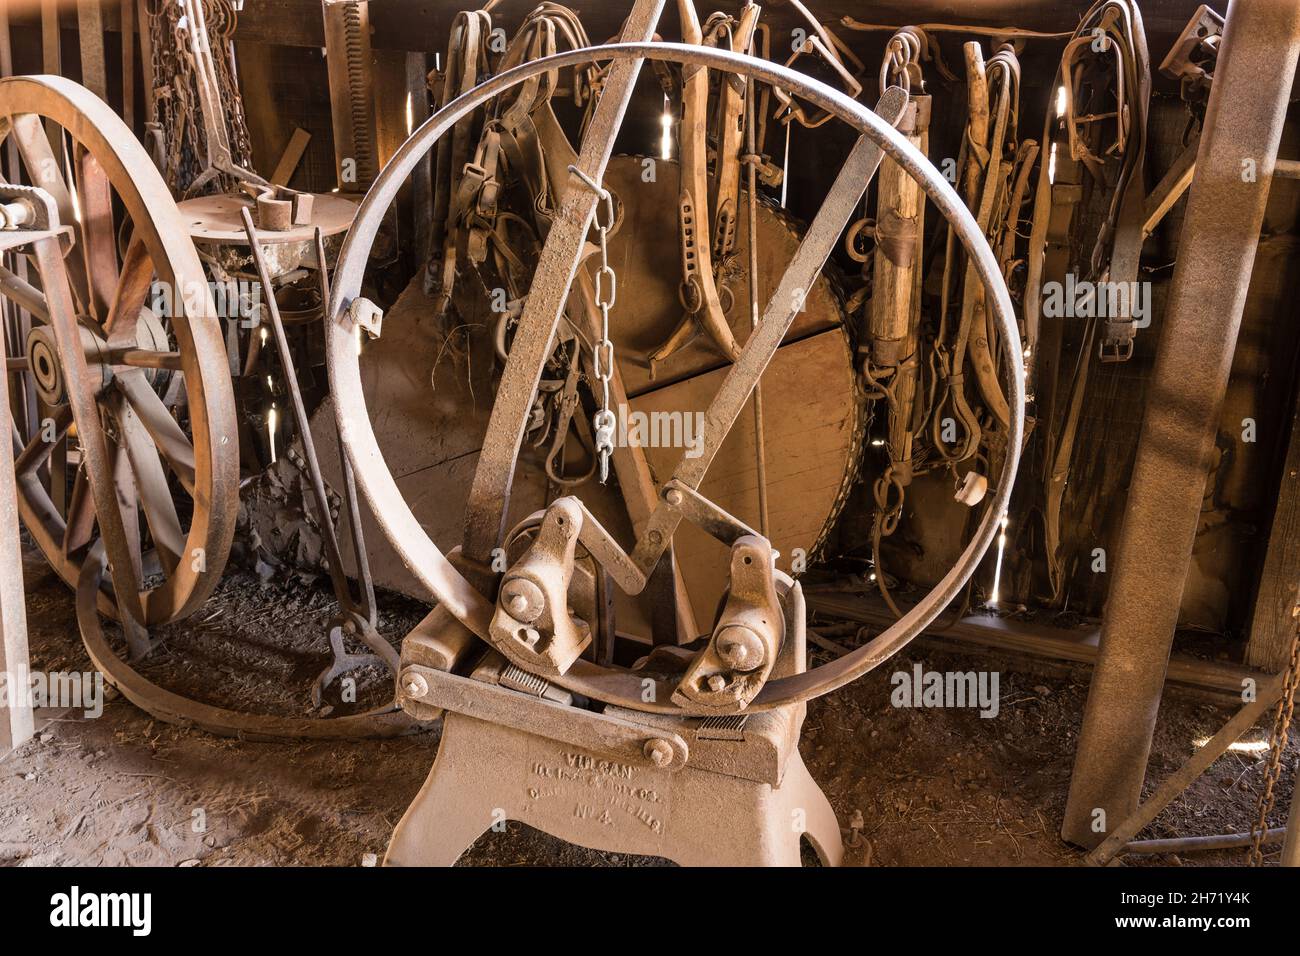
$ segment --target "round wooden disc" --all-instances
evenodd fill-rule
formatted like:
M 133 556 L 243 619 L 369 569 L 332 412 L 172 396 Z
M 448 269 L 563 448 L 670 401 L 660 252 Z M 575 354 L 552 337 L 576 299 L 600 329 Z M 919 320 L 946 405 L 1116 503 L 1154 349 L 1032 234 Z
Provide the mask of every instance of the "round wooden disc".
M 416 278 L 384 317 L 382 338 L 365 344 L 361 364 L 366 400 L 381 449 L 404 497 L 440 549 L 447 551 L 461 543 L 466 499 L 489 416 L 497 377 L 491 343 L 492 317 L 484 304 L 482 316 L 459 316 L 466 327 L 448 343 Z M 786 569 L 795 548 L 811 553 L 829 528 L 856 466 L 861 430 L 861 404 L 839 300 L 826 277 L 820 277 L 762 380 L 770 536 Z M 662 364 L 653 381 L 638 355 L 659 346 L 681 318 L 676 214 L 678 181 L 677 164 L 656 160 L 654 181 L 644 181 L 644 159 L 620 155 L 611 161 L 605 181 L 624 203 L 623 219 L 608 251 L 618 278 L 617 300 L 610 317 L 617 362 L 628 392 L 631 413 L 678 413 L 677 421 L 706 408 L 730 365 L 698 340 Z M 728 434 L 700 489 L 705 495 L 752 527 L 759 528 L 754 417 L 751 404 Z M 675 550 L 702 630 L 709 627 L 727 580 L 728 550 L 696 528 L 682 524 Z M 765 302 L 797 248 L 800 236 L 778 210 L 759 204 L 760 305 Z M 511 523 L 546 505 L 548 490 L 542 464 L 546 449 L 523 449 L 508 510 Z M 577 494 L 628 550 L 635 540 L 619 488 L 591 481 L 563 493 Z M 367 515 L 368 546 L 376 585 L 428 598 Z M 313 416 L 313 430 L 327 478 L 338 488 L 335 413 L 327 400 Z M 748 289 L 743 270 L 730 279 L 734 300 L 727 316 L 740 343 L 749 335 Z M 688 447 L 646 447 L 644 451 L 657 486 L 668 478 Z M 636 603 L 619 600 L 617 630 L 644 634 L 646 616 Z M 748 263 L 747 216 L 742 201 L 735 263 Z M 476 281 L 467 269 L 458 282 Z

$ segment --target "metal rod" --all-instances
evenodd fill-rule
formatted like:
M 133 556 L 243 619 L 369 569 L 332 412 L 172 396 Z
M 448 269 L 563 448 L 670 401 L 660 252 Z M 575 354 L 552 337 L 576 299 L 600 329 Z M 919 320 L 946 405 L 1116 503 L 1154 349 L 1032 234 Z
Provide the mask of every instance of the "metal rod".
M 1300 5 L 1291 0 L 1234 0 L 1229 7 L 1183 227 L 1114 565 L 1116 569 L 1105 611 L 1098 663 L 1092 678 L 1062 830 L 1064 839 L 1086 847 L 1101 843 L 1112 822 L 1126 819 L 1138 807 L 1167 665 L 1200 516 L 1206 480 L 1300 47 Z M 1254 176 L 1243 175 L 1243 157 L 1253 160 Z
M 248 206 L 242 206 L 240 212 L 259 280 L 262 286 L 266 305 L 265 313 L 269 316 L 302 445 L 317 508 L 317 515 L 325 548 L 329 572 L 337 600 L 347 611 L 354 608 L 351 590 L 344 573 L 336 531 L 330 514 L 323 480 L 308 418 L 298 385 L 296 373 L 265 259 Z
M 1253 834 L 1249 831 L 1241 833 L 1132 841 L 1125 845 L 1124 852 L 1128 854 L 1157 854 L 1216 850 L 1250 846 L 1253 842 Z M 1262 841 L 1264 845 L 1275 845 L 1281 842 L 1285 833 L 1285 828 L 1277 827 L 1266 830 Z
M 344 506 L 361 594 L 362 610 L 373 627 L 377 622 L 377 603 L 360 518 L 360 511 L 352 468 L 340 436 L 338 446 L 344 490 Z M 325 254 L 322 231 L 318 226 L 314 232 L 314 246 L 317 264 L 322 307 L 326 308 L 330 300 L 330 286 Z

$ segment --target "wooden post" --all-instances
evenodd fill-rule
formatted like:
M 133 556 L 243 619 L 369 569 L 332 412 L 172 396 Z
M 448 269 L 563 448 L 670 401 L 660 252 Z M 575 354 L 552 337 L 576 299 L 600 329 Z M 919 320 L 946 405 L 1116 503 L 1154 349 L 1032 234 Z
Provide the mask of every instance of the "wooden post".
M 1291 636 L 1295 625 L 1290 611 L 1298 599 L 1297 586 L 1300 582 L 1300 452 L 1300 402 L 1292 413 L 1290 434 L 1264 563 L 1259 575 L 1252 621 L 1246 652 L 1246 664 L 1271 673 L 1279 673 L 1286 665 Z
M 0 455 L 0 678 L 3 682 L 3 694 L 0 698 L 0 755 L 29 740 L 34 731 L 33 716 L 27 694 L 29 683 L 29 663 L 15 477 L 12 455 Z M 8 375 L 0 373 L 0 408 L 9 408 Z M 0 359 L 4 358 L 4 338 L 0 334 Z

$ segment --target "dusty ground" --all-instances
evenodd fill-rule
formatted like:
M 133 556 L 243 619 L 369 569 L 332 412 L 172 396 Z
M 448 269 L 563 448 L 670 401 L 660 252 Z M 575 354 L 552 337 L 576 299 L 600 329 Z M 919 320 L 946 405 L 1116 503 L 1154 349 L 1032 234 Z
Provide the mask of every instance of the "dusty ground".
M 364 865 L 383 854 L 389 833 L 422 781 L 436 753 L 436 733 L 379 742 L 274 744 L 225 740 L 155 722 L 119 697 L 96 719 L 59 714 L 30 742 L 0 761 L 0 862 L 12 865 Z M 837 694 L 811 704 L 801 748 L 813 776 L 825 789 L 843 825 L 859 810 L 876 865 L 1071 865 L 1081 856 L 1057 837 L 1086 687 L 1086 669 L 1029 667 L 1025 660 L 945 655 L 924 647 Z M 256 705 L 267 712 L 307 714 L 309 681 L 327 661 L 325 626 L 334 605 L 321 581 L 265 584 L 246 574 L 230 577 L 197 622 L 175 630 L 143 671 L 175 690 L 203 694 L 209 703 Z M 1263 771 L 1262 753 L 1242 752 L 1226 755 L 1143 835 L 1151 837 L 1218 833 L 1249 828 Z M 914 660 L 933 670 L 997 669 L 1000 674 L 1000 715 L 982 720 L 974 710 L 893 708 L 888 674 L 910 668 Z M 34 666 L 51 670 L 90 669 L 77 637 L 71 594 L 55 578 L 28 563 L 29 620 Z M 637 865 L 656 861 L 581 850 L 512 823 L 507 832 L 482 837 L 462 863 L 503 865 Z M 1150 767 L 1154 780 L 1180 765 L 1198 740 L 1211 736 L 1232 711 L 1197 697 L 1173 691 L 1165 700 Z M 1242 864 L 1245 850 L 1192 856 L 1133 858 L 1134 865 Z M 417 605 L 386 599 L 381 630 L 396 637 L 422 614 Z M 361 675 L 359 707 L 377 701 L 385 689 L 378 671 Z M 1293 741 L 1274 826 L 1283 818 L 1300 753 Z M 1267 728 L 1258 727 L 1247 740 L 1264 740 Z M 347 712 L 335 693 L 327 706 Z

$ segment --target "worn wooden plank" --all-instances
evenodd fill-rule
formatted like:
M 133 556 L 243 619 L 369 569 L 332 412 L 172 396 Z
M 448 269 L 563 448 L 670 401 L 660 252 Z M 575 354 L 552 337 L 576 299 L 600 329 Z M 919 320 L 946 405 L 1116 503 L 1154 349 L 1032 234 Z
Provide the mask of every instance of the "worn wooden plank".
M 311 138 L 311 134 L 300 127 L 295 129 L 289 141 L 281 155 L 270 178 L 270 182 L 277 185 L 287 186 L 294 173 Z
M 122 27 L 120 32 L 122 63 L 122 118 L 130 129 L 135 130 L 135 49 L 136 43 L 135 0 L 122 0 L 119 7 Z
M 5 680 L 4 694 L 0 702 L 0 755 L 29 739 L 33 732 L 33 715 L 26 694 L 29 665 L 25 601 L 15 478 L 12 457 L 7 454 L 0 457 L 0 675 Z M 8 375 L 0 374 L 0 409 L 9 407 Z M 0 359 L 4 358 L 4 338 L 0 335 Z
M 1195 171 L 1196 156 L 1199 142 L 1199 137 L 1188 144 L 1146 199 L 1144 206 L 1143 237 L 1151 234 L 1190 185 Z
M 103 21 L 100 0 L 76 0 L 79 40 L 81 55 L 81 83 L 102 99 L 107 101 L 107 79 L 105 59 Z

